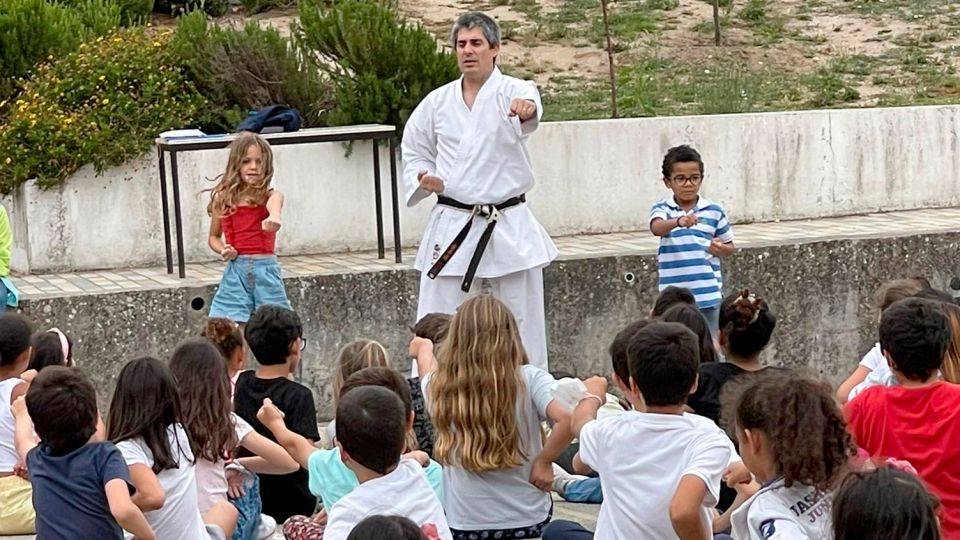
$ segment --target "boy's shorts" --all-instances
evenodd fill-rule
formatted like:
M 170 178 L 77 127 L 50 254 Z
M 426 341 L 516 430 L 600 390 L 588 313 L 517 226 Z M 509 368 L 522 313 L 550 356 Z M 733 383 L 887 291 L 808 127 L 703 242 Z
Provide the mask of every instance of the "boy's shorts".
M 35 514 L 32 502 L 32 483 L 17 476 L 7 476 L 0 479 L 0 535 L 27 535 L 35 533 Z
M 276 255 L 252 255 L 250 256 L 239 256 L 227 264 L 218 289 L 212 301 L 209 316 L 228 318 L 238 323 L 246 323 L 253 312 L 259 307 L 265 305 L 277 305 L 290 309 L 281 275 L 279 264 Z

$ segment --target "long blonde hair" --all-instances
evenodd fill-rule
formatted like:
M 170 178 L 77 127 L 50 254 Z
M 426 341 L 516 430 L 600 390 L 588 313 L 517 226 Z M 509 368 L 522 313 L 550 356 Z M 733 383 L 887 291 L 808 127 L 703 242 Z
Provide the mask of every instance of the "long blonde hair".
M 952 383 L 960 383 L 960 306 L 945 303 L 945 310 L 948 320 L 950 332 L 950 342 L 947 349 L 941 369 L 942 379 Z
M 339 352 L 336 364 L 332 389 L 334 406 L 338 403 L 344 382 L 353 374 L 363 369 L 373 367 L 391 367 L 390 360 L 386 350 L 379 342 L 368 339 L 359 339 L 345 345 Z
M 272 151 L 268 142 L 256 133 L 244 131 L 238 134 L 234 141 L 229 145 L 230 152 L 225 172 L 214 179 L 218 182 L 213 188 L 206 190 L 210 192 L 210 200 L 207 206 L 207 214 L 212 217 L 224 217 L 235 212 L 239 205 L 246 200 L 253 200 L 259 203 L 265 200 L 269 191 L 274 172 Z M 243 181 L 240 175 L 240 171 L 243 160 L 249 148 L 254 145 L 258 147 L 261 153 L 261 159 L 262 177 L 259 183 L 251 185 Z
M 526 392 L 520 369 L 526 360 L 515 318 L 503 303 L 490 295 L 479 295 L 467 299 L 454 315 L 446 338 L 439 346 L 437 367 L 428 386 L 430 413 L 436 429 L 434 456 L 442 465 L 454 465 L 474 473 L 519 467 L 525 459 L 517 414 L 517 402 Z

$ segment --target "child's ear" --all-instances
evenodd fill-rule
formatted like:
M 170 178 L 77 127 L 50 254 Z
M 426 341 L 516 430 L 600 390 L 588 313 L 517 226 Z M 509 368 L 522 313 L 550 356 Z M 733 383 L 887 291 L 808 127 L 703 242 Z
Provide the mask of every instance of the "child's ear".
M 723 348 L 727 346 L 727 339 L 725 334 L 723 330 L 722 329 L 718 331 L 717 336 L 717 340 L 720 347 Z
M 689 394 L 693 394 L 697 391 L 698 387 L 699 380 L 699 376 L 698 374 L 695 378 L 695 379 L 689 392 Z
M 743 441 L 747 444 L 754 455 L 758 455 L 762 449 L 762 440 L 758 432 L 754 432 L 749 429 L 743 429 Z
M 625 393 L 630 392 L 630 388 L 615 372 L 612 376 L 613 383 L 618 389 Z
M 883 356 L 884 356 L 886 360 L 888 365 L 892 371 L 898 371 L 897 368 L 896 363 L 892 357 L 890 355 L 888 351 L 883 351 Z
M 638 397 L 642 399 L 642 394 L 632 374 L 629 379 L 629 383 L 628 392 L 634 395 L 634 397 Z
M 343 463 L 348 466 L 353 461 L 349 454 L 335 438 L 334 440 L 334 445 L 340 452 L 340 458 Z

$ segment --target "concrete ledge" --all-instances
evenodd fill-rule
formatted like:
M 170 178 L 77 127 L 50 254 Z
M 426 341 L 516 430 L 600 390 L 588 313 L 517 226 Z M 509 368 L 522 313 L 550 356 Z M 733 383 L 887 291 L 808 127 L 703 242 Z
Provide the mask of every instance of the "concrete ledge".
M 960 273 L 960 231 L 867 239 L 843 239 L 743 248 L 724 265 L 725 286 L 730 291 L 746 286 L 767 298 L 778 318 L 778 327 L 766 358 L 774 364 L 807 369 L 838 382 L 875 342 L 876 318 L 870 307 L 877 285 L 888 279 L 922 274 L 943 289 Z M 126 361 L 145 354 L 165 358 L 179 341 L 197 333 L 216 285 L 25 300 L 22 311 L 42 328 L 57 326 L 74 336 L 77 361 L 96 382 L 101 403 L 109 402 L 115 376 Z M 300 380 L 314 389 L 321 417 L 329 414 L 331 369 L 337 352 L 344 343 L 359 337 L 379 339 L 393 354 L 397 367 L 410 367 L 404 357 L 416 309 L 418 274 L 410 269 L 293 277 L 285 280 L 290 300 L 304 321 L 307 343 Z M 655 254 L 584 255 L 556 262 L 545 270 L 546 298 L 551 367 L 583 375 L 610 372 L 606 350 L 614 334 L 626 323 L 646 315 L 657 293 Z

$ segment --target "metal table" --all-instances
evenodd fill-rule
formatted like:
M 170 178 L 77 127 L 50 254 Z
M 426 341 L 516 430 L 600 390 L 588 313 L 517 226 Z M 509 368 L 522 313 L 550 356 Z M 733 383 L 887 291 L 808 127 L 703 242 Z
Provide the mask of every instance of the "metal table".
M 401 263 L 401 249 L 398 196 L 395 126 L 371 124 L 339 127 L 303 129 L 295 132 L 267 134 L 261 135 L 273 146 L 300 144 L 372 140 L 373 146 L 373 159 L 378 258 L 385 259 L 385 246 L 383 225 L 379 144 L 383 140 L 388 141 L 389 150 L 395 259 L 397 263 Z M 161 200 L 162 206 L 167 274 L 173 274 L 173 255 L 170 225 L 170 205 L 168 196 L 165 154 L 169 152 L 172 186 L 172 192 L 178 268 L 178 277 L 185 278 L 185 258 L 177 155 L 183 152 L 226 148 L 235 139 L 236 133 L 195 138 L 171 139 L 158 138 L 155 142 L 158 154 Z

